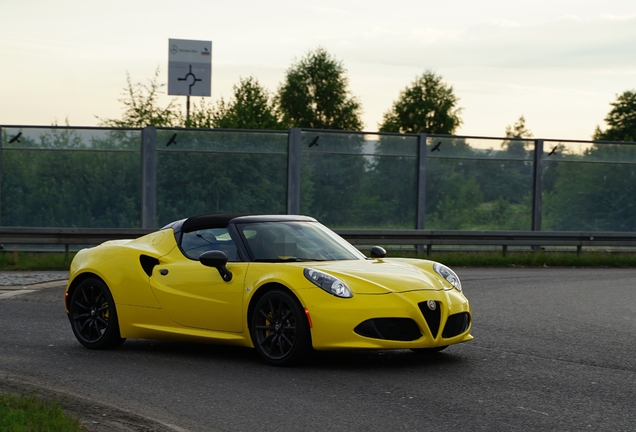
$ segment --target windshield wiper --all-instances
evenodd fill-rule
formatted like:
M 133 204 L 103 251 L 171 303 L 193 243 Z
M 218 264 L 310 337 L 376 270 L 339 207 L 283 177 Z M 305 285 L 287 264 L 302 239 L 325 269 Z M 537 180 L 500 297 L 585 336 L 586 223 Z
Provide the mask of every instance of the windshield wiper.
M 255 259 L 254 262 L 312 262 L 325 261 L 327 260 L 319 259 L 308 258 L 288 257 L 290 258 L 283 259 L 279 258 L 263 259 Z
M 330 261 L 334 261 L 332 260 L 325 259 L 309 258 L 295 257 L 291 257 L 280 261 L 285 262 L 317 262 Z

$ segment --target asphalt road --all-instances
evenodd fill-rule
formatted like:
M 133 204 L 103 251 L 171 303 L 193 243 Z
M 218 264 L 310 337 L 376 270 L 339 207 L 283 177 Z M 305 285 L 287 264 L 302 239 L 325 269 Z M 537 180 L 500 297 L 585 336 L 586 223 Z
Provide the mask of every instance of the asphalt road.
M 89 426 L 107 425 L 112 416 L 146 418 L 147 424 L 122 421 L 129 429 L 148 430 L 159 428 L 196 431 L 300 431 L 311 430 L 358 431 L 402 430 L 431 431 L 483 430 L 636 431 L 636 269 L 545 269 L 457 269 L 473 308 L 473 342 L 454 346 L 430 359 L 405 351 L 318 353 L 308 365 L 296 368 L 277 368 L 263 365 L 253 350 L 209 345 L 130 340 L 114 351 L 98 352 L 85 349 L 73 337 L 62 303 L 63 287 L 46 288 L 0 300 L 0 388 L 44 389 L 75 401 Z

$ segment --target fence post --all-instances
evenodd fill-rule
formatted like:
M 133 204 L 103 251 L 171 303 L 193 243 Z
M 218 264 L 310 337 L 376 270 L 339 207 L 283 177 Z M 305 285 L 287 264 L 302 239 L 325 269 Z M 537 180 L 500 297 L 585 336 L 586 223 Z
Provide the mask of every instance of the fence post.
M 426 168 L 427 154 L 426 150 L 427 136 L 426 132 L 418 135 L 417 141 L 418 145 L 418 151 L 417 194 L 416 229 L 421 230 L 425 228 L 426 187 Z M 416 245 L 418 255 L 424 254 L 424 245 Z M 427 256 L 431 248 L 427 247 Z
M 301 128 L 290 128 L 288 134 L 288 168 L 287 172 L 288 176 L 287 193 L 287 214 L 296 215 L 300 213 L 300 191 L 301 169 Z
M 3 142 L 4 142 L 3 137 L 2 127 L 0 127 L 0 226 L 2 226 L 1 218 L 2 210 L 2 179 L 3 175 L 2 170 L 2 162 Z
M 157 145 L 157 129 L 152 126 L 142 128 L 141 141 L 141 188 L 141 228 L 156 228 L 156 200 L 157 178 L 157 156 L 156 151 Z
M 535 145 L 534 154 L 533 179 L 533 192 L 532 215 L 532 231 L 541 231 L 542 205 L 542 183 L 543 161 L 543 140 L 539 139 L 534 141 Z M 539 247 L 535 247 L 536 251 Z

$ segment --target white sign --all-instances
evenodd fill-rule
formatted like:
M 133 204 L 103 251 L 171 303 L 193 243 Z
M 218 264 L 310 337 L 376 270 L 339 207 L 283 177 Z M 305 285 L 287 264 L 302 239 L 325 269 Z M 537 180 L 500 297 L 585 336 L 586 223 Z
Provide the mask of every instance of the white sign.
M 211 96 L 211 73 L 212 41 L 204 41 L 173 39 L 169 39 L 168 95 L 205 96 Z

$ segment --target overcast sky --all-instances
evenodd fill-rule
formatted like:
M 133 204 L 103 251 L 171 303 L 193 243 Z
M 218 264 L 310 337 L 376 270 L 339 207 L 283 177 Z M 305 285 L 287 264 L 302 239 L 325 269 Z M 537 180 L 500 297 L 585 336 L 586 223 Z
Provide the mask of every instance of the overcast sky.
M 274 93 L 292 63 L 320 45 L 344 64 L 349 76 L 351 93 L 360 99 L 364 112 L 365 130 L 375 131 L 385 112 L 403 89 L 428 68 L 441 75 L 459 97 L 463 123 L 457 133 L 465 135 L 499 136 L 523 114 L 534 137 L 589 140 L 597 124 L 604 128 L 604 119 L 617 94 L 636 88 L 636 1 L 618 0 L 455 0 L 435 1 L 423 0 L 361 1 L 345 0 L 297 1 L 215 1 L 111 0 L 107 2 L 64 0 L 0 0 L 0 125 L 48 125 L 68 121 L 71 126 L 93 126 L 102 118 L 119 118 L 122 111 L 120 101 L 128 72 L 133 82 L 146 82 L 160 66 L 162 82 L 167 82 L 168 39 L 212 40 L 212 101 L 231 97 L 232 87 L 242 77 L 253 76 Z M 185 107 L 185 96 L 177 99 Z

